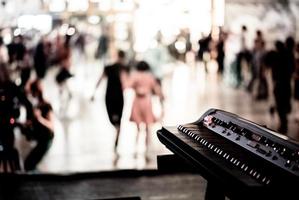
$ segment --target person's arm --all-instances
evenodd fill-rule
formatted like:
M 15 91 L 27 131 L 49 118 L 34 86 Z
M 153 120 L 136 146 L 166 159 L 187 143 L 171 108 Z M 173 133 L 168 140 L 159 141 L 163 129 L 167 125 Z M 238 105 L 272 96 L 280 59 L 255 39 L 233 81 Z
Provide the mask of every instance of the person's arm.
M 158 95 L 160 99 L 161 104 L 163 104 L 164 99 L 164 95 L 163 95 L 161 86 L 159 82 L 155 79 L 154 81 L 154 85 L 153 88 L 154 94 Z
M 48 112 L 46 117 L 43 117 L 41 113 L 41 110 L 39 109 L 35 109 L 34 112 L 34 114 L 38 122 L 42 124 L 44 126 L 48 128 L 49 130 L 54 131 L 54 121 L 53 112 L 52 110 L 48 110 L 50 111 Z
M 94 100 L 95 94 L 96 91 L 101 82 L 104 78 L 105 77 L 105 73 L 103 73 L 100 77 L 96 84 L 96 86 L 92 95 L 91 100 L 92 102 Z
M 161 107 L 161 111 L 159 119 L 161 120 L 164 116 L 164 96 L 162 91 L 161 84 L 157 79 L 154 79 L 153 84 L 153 93 L 159 97 Z
M 22 105 L 25 107 L 26 111 L 26 116 L 27 120 L 32 120 L 34 117 L 33 110 L 33 106 L 32 104 L 27 97 L 26 92 L 25 93 L 26 89 L 28 88 L 25 89 L 25 91 L 21 91 L 21 89 L 16 87 L 13 87 L 14 91 L 15 89 L 15 94 Z M 29 86 L 24 86 L 27 87 Z
M 122 70 L 120 74 L 120 78 L 122 85 L 122 89 L 124 90 L 130 87 L 130 83 L 129 74 L 127 71 L 123 70 Z

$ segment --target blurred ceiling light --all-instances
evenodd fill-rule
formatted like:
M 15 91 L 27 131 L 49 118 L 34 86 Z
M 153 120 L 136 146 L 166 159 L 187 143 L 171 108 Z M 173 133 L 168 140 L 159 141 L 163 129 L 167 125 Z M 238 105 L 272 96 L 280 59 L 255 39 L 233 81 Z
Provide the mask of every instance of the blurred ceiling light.
M 61 12 L 65 10 L 66 6 L 66 5 L 65 1 L 59 0 L 51 0 L 49 6 L 49 10 L 52 12 Z
M 74 27 L 70 27 L 70 29 L 69 27 L 66 33 L 68 36 L 71 36 L 75 34 L 75 28 Z
M 36 15 L 34 16 L 33 27 L 38 30 L 42 32 L 40 33 L 46 34 L 50 32 L 52 28 L 52 17 L 50 15 L 42 14 L 40 15 Z
M 99 0 L 90 0 L 90 2 L 95 3 L 99 3 L 101 1 Z
M 99 23 L 101 19 L 100 17 L 96 15 L 91 15 L 93 16 L 89 16 L 87 20 L 88 20 L 89 23 L 95 25 Z
M 185 53 L 186 49 L 186 42 L 185 38 L 179 38 L 178 41 L 175 42 L 175 47 L 179 53 Z
M 15 36 L 21 35 L 21 29 L 17 28 L 16 30 L 15 28 L 14 35 Z
M 17 22 L 18 28 L 31 29 L 33 28 L 34 16 L 32 15 L 20 15 L 22 16 L 18 17 Z

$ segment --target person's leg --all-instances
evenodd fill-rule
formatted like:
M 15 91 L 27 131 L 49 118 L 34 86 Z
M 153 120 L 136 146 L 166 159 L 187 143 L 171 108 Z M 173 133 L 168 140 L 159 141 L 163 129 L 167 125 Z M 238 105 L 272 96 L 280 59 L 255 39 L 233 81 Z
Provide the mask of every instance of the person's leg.
M 37 145 L 36 146 L 30 153 L 27 157 L 24 163 L 24 166 L 25 170 L 34 170 L 39 162 L 40 162 L 48 150 L 51 142 L 51 140 L 48 140 L 45 139 L 37 141 Z
M 250 92 L 252 92 L 254 84 L 257 78 L 258 73 L 257 75 L 257 73 L 256 66 L 252 65 L 248 66 L 251 67 L 251 78 L 249 83 L 247 87 L 247 91 Z
M 242 75 L 241 73 L 242 69 L 242 65 L 243 53 L 241 52 L 237 54 L 236 68 L 236 72 L 235 72 L 237 84 L 236 85 L 238 88 L 241 84 L 242 80 Z
M 117 153 L 117 149 L 119 140 L 120 130 L 120 125 L 115 125 L 116 133 L 116 135 L 114 147 L 114 152 Z
M 280 133 L 285 134 L 287 133 L 288 129 L 288 125 L 287 114 L 285 112 L 279 111 L 278 110 L 279 121 L 280 119 L 280 124 L 278 130 Z
M 135 148 L 134 157 L 137 157 L 138 151 L 138 145 L 139 137 L 141 133 L 141 124 L 140 123 L 136 123 L 137 128 L 136 139 L 135 144 Z
M 146 142 L 145 140 L 146 144 L 145 142 L 146 146 L 146 150 L 147 152 L 150 142 L 150 127 L 147 123 L 146 126 Z
M 150 125 L 148 124 L 146 124 L 146 137 L 145 146 L 146 144 L 145 149 L 145 158 L 147 162 L 150 160 L 149 154 L 148 150 L 149 152 L 150 140 L 151 139 L 150 135 L 151 137 L 150 132 Z

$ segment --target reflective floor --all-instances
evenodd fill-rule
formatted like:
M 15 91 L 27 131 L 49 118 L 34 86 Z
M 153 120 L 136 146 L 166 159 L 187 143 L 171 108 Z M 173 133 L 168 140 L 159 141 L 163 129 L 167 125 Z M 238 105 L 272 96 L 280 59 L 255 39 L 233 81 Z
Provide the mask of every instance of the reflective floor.
M 55 137 L 51 148 L 38 167 L 40 171 L 52 173 L 63 172 L 76 172 L 121 169 L 147 169 L 156 167 L 156 155 L 168 152 L 160 143 L 156 137 L 156 130 L 163 125 L 174 125 L 196 121 L 208 108 L 217 108 L 235 113 L 245 118 L 274 129 L 278 126 L 277 116 L 270 116 L 269 108 L 273 100 L 265 101 L 257 101 L 243 89 L 235 89 L 228 85 L 225 78 L 218 77 L 212 66 L 207 74 L 205 68 L 200 64 L 189 65 L 179 62 L 172 63 L 163 67 L 164 77 L 162 84 L 165 97 L 164 110 L 165 115 L 161 116 L 161 107 L 157 98 L 153 97 L 155 114 L 161 118 L 161 122 L 153 125 L 150 148 L 146 151 L 144 133 L 136 145 L 136 135 L 137 129 L 135 124 L 129 121 L 131 105 L 134 94 L 129 88 L 125 92 L 125 104 L 118 150 L 119 157 L 115 155 L 113 148 L 115 137 L 115 130 L 109 122 L 104 99 L 106 82 L 102 82 L 96 93 L 95 101 L 90 101 L 97 80 L 104 69 L 99 61 L 82 62 L 76 61 L 71 71 L 75 76 L 69 80 L 68 85 L 71 92 L 71 96 L 60 92 L 55 82 L 55 76 L 58 70 L 57 68 L 50 69 L 44 82 L 45 97 L 51 102 L 55 113 Z M 289 129 L 288 136 L 299 140 L 299 125 L 294 121 L 295 109 L 289 117 Z M 22 152 L 23 159 L 34 143 L 28 143 L 21 134 L 17 134 L 17 146 Z M 147 154 L 150 159 L 145 159 Z

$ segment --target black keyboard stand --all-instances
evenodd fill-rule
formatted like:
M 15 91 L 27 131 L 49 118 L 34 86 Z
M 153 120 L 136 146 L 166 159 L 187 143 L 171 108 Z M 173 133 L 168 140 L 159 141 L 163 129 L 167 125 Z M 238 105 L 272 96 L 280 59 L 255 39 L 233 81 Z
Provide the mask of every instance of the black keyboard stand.
M 185 161 L 175 154 L 169 154 L 165 155 L 158 155 L 157 158 L 157 162 L 158 170 L 162 172 L 171 173 L 195 173 L 195 168 L 194 168 Z
M 170 154 L 166 155 L 161 155 L 157 156 L 157 163 L 158 169 L 159 171 L 175 173 L 197 173 L 198 175 L 198 171 L 184 160 L 182 159 L 178 156 L 174 154 Z M 208 181 L 207 184 L 205 195 L 205 200 L 224 200 L 225 198 L 224 191 L 221 190 L 219 185 L 215 183 L 212 181 Z

